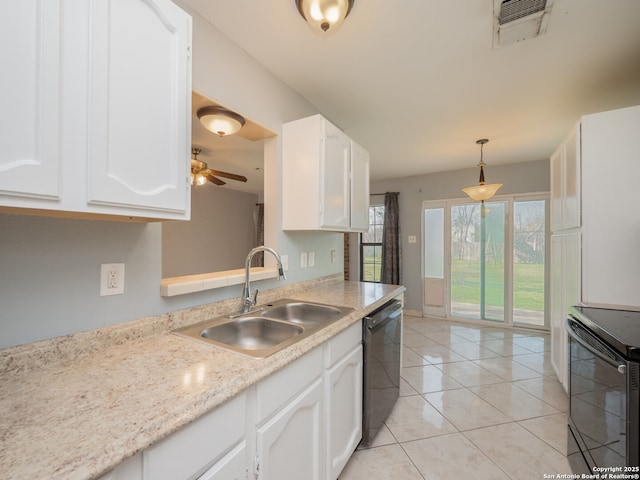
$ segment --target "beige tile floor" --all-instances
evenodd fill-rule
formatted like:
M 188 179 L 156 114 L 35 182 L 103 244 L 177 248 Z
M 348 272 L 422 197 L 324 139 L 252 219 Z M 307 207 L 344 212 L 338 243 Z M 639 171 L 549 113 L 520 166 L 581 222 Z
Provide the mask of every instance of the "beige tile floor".
M 371 447 L 356 451 L 340 476 L 340 480 L 418 480 L 467 478 L 497 480 L 536 480 L 571 473 L 566 457 L 567 396 L 555 376 L 549 360 L 550 339 L 548 334 L 527 330 L 516 330 L 478 326 L 435 319 L 405 316 L 404 351 L 400 398 Z

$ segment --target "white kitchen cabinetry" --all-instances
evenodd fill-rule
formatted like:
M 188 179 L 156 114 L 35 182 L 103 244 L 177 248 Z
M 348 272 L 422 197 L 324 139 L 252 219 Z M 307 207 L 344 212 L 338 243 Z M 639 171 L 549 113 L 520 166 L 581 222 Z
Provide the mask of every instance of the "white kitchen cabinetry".
M 551 363 L 563 387 L 568 391 L 568 354 L 567 333 L 565 329 L 565 321 L 570 307 L 580 302 L 580 250 L 581 244 L 580 239 L 581 233 L 575 230 L 569 233 L 555 234 L 551 236 L 551 269 L 550 276 L 551 284 L 550 303 L 551 329 Z
M 320 115 L 316 115 L 287 123 L 283 125 L 283 230 L 321 230 L 349 232 L 354 231 L 366 231 L 368 227 L 369 183 L 369 155 L 364 149 L 353 142 L 340 130 Z
M 362 324 L 358 322 L 336 336 L 230 400 L 118 466 L 99 480 L 336 480 L 362 438 Z
M 10 195 L 18 198 L 36 198 L 51 201 L 58 200 L 61 191 L 60 130 L 59 117 L 60 113 L 61 57 L 60 53 L 62 10 L 62 0 L 23 0 L 0 3 L 0 58 L 7 69 L 3 77 L 3 87 L 0 91 L 0 104 L 3 110 L 0 122 L 0 197 Z
M 326 411 L 326 427 L 327 451 L 326 480 L 336 480 L 343 469 L 362 438 L 362 409 L 363 399 L 362 395 L 363 369 L 362 336 L 362 325 L 357 323 L 331 340 L 327 345 L 328 351 L 326 357 L 327 369 L 325 373 Z
M 244 479 L 246 475 L 246 466 L 250 461 L 246 448 L 246 442 L 248 404 L 247 393 L 242 393 L 163 440 L 153 445 L 143 452 L 143 480 L 184 480 L 196 478 L 208 469 L 209 479 L 230 479 L 235 477 Z M 225 475 L 214 476 L 215 471 L 222 471 Z M 227 456 L 227 452 L 233 452 L 232 456 Z
M 324 426 L 323 421 L 324 411 L 322 374 L 323 358 L 323 348 L 317 348 L 256 385 L 256 419 L 257 427 L 256 450 L 256 468 L 258 480 L 295 480 L 303 478 L 311 480 L 323 480 L 325 463 Z
M 637 269 L 640 264 L 640 251 L 637 247 L 637 239 L 640 228 L 640 217 L 637 212 L 637 180 L 640 176 L 640 163 L 637 159 L 637 153 L 640 149 L 640 106 L 626 108 L 584 116 L 560 147 L 551 157 L 552 202 L 551 207 L 552 242 L 551 261 L 551 294 L 550 298 L 552 365 L 566 388 L 566 333 L 564 325 L 570 306 L 579 303 L 595 306 L 639 309 L 640 276 Z
M 356 231 L 367 232 L 369 227 L 369 201 L 370 197 L 369 166 L 370 165 L 369 154 L 365 149 L 352 140 L 351 143 L 351 206 L 351 230 Z
M 0 155 L 0 211 L 49 215 L 92 217 L 103 215 L 149 219 L 188 219 L 190 212 L 189 168 L 191 92 L 191 18 L 169 0 L 56 1 L 27 0 L 0 5 L 1 30 L 1 59 L 19 70 L 13 75 L 15 87 L 6 88 L 1 96 L 6 107 L 1 136 L 4 151 Z
M 551 232 L 557 232 L 579 227 L 581 223 L 580 185 L 581 148 L 580 123 L 578 123 L 552 155 L 550 160 L 551 166 Z

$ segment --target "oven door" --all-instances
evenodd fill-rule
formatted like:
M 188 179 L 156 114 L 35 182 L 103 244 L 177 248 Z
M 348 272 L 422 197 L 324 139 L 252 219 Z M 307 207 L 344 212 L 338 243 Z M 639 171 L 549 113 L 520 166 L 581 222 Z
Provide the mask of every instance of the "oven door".
M 629 443 L 627 385 L 628 368 L 637 364 L 629 362 L 601 340 L 590 330 L 571 316 L 567 321 L 567 330 L 569 335 L 569 423 L 571 432 L 591 472 L 595 466 L 606 467 L 637 465 L 637 451 L 633 454 L 633 442 Z M 633 456 L 636 463 L 629 463 Z

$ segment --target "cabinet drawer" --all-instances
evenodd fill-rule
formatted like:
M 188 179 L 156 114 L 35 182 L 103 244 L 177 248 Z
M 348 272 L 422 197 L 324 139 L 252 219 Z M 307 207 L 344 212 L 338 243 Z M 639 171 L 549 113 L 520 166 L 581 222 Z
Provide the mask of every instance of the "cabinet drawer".
M 176 480 L 187 479 L 210 465 L 242 439 L 245 433 L 246 401 L 246 394 L 243 393 L 209 413 L 205 415 L 146 450 L 143 456 L 144 465 L 143 470 L 145 480 Z
M 277 410 L 322 374 L 323 364 L 323 348 L 316 348 L 256 385 L 256 420 L 258 424 Z
M 362 323 L 360 320 L 327 342 L 326 368 L 330 367 L 333 365 L 356 346 L 362 343 Z

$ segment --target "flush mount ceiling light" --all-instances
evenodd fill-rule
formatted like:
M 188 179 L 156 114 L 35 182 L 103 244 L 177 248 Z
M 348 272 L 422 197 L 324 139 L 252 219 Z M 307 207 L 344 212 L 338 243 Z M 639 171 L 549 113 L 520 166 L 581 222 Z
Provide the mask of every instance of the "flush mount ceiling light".
M 354 0 L 296 0 L 296 5 L 300 14 L 313 28 L 322 32 L 331 32 L 337 29 L 347 16 L 354 4 Z
M 197 111 L 197 115 L 202 125 L 208 130 L 220 136 L 232 135 L 239 131 L 245 123 L 245 119 L 240 115 L 222 107 L 214 106 L 208 106 L 202 108 Z
M 480 145 L 480 162 L 478 165 L 480 168 L 479 185 L 462 189 L 471 199 L 483 202 L 491 198 L 502 185 L 503 184 L 485 184 L 485 181 L 483 167 L 486 165 L 483 160 L 483 148 L 484 144 L 488 143 L 489 139 L 480 139 L 475 142 Z

